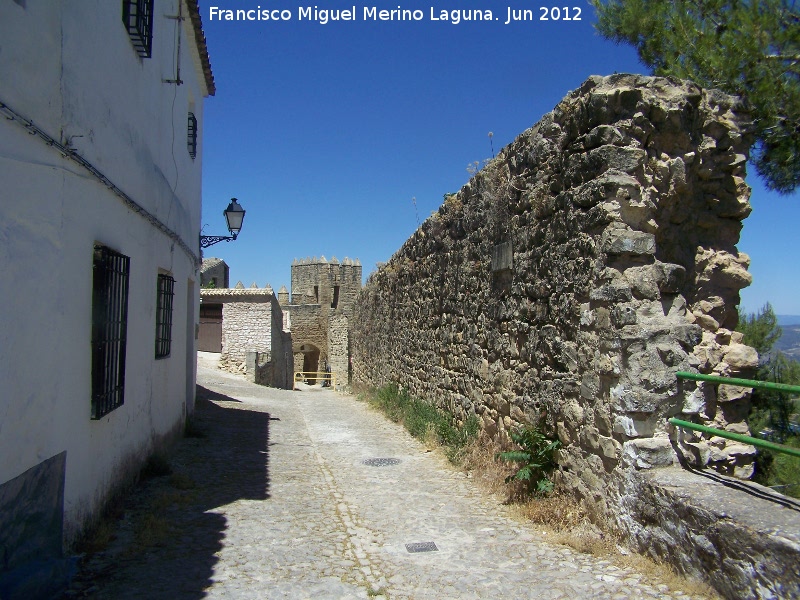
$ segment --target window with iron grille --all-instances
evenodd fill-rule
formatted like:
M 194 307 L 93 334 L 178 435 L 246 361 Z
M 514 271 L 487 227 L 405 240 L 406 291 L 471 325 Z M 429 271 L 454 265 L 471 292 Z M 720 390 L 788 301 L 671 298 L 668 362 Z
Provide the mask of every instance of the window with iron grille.
M 196 158 L 197 144 L 197 120 L 195 116 L 192 112 L 188 112 L 188 139 L 187 141 L 189 154 L 193 160 Z
M 92 335 L 92 380 L 91 419 L 99 419 L 123 404 L 124 396 L 129 276 L 130 258 L 103 246 L 95 246 L 93 264 Z
M 171 334 L 174 288 L 175 281 L 171 276 L 159 273 L 157 283 L 156 335 L 155 342 L 155 357 L 160 358 L 169 356 L 171 349 Z
M 123 0 L 122 4 L 123 10 L 122 20 L 127 30 L 135 49 L 141 58 L 150 58 L 152 51 L 153 9 L 154 0 Z

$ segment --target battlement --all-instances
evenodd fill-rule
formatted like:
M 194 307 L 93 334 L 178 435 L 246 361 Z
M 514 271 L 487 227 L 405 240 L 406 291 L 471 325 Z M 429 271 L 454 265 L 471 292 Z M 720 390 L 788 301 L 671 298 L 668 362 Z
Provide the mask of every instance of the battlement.
M 327 306 L 334 310 L 350 310 L 361 287 L 362 275 L 362 265 L 358 259 L 353 260 L 347 257 L 340 263 L 334 255 L 329 262 L 324 256 L 294 260 L 291 267 L 291 303 L 295 305 L 310 304 L 317 304 Z
M 298 265 L 337 265 L 362 267 L 359 259 L 357 258 L 353 260 L 346 256 L 340 264 L 338 260 L 334 255 L 329 262 L 323 254 L 321 257 L 308 257 L 299 259 L 295 258 L 292 263 L 292 268 Z

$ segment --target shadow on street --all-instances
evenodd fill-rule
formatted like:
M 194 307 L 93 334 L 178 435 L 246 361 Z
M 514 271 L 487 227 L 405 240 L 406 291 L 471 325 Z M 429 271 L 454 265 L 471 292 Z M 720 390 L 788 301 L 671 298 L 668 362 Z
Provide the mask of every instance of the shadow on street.
M 214 510 L 239 500 L 265 500 L 269 498 L 269 427 L 271 418 L 268 413 L 244 409 L 239 401 L 198 385 L 196 407 L 190 430 L 192 437 L 181 438 L 169 456 L 172 473 L 158 476 L 143 476 L 137 487 L 119 502 L 112 540 L 104 550 L 85 556 L 77 577 L 63 598 L 142 598 L 197 599 L 206 597 L 204 590 L 211 584 L 218 553 L 225 543 L 226 518 Z

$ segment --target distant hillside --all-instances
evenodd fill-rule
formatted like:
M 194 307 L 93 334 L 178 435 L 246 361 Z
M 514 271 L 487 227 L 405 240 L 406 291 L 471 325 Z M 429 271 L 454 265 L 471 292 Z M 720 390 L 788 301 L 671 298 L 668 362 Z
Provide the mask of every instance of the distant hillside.
M 800 360 L 800 324 L 788 325 L 780 324 L 783 332 L 781 338 L 775 343 L 774 348 L 782 352 L 796 360 Z

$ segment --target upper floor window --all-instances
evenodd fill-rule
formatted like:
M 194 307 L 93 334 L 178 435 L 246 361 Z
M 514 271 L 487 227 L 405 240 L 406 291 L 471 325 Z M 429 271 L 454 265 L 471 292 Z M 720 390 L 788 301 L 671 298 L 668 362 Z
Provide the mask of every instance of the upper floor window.
M 169 356 L 171 349 L 171 333 L 173 306 L 174 287 L 175 281 L 171 276 L 164 274 L 159 274 L 157 281 L 156 333 L 155 344 L 155 357 L 160 358 Z
M 188 112 L 188 131 L 187 142 L 189 155 L 192 159 L 196 159 L 197 145 L 197 120 L 195 116 L 192 112 Z
M 123 0 L 122 4 L 123 12 L 122 18 L 134 46 L 140 57 L 145 58 L 150 58 L 152 51 L 153 11 L 154 0 Z
M 92 335 L 91 339 L 92 357 L 91 376 L 92 382 L 91 419 L 99 419 L 124 403 L 125 370 L 130 258 L 106 247 L 97 245 L 94 249 L 93 271 L 92 322 Z

